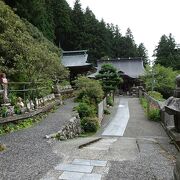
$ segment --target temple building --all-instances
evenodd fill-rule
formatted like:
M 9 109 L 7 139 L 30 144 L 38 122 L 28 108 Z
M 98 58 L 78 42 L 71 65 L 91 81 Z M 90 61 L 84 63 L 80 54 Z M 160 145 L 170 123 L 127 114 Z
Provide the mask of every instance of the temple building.
M 65 67 L 69 69 L 70 73 L 70 80 L 71 82 L 76 79 L 78 75 L 87 75 L 88 72 L 92 69 L 92 65 L 91 63 L 87 63 L 88 53 L 87 55 L 87 50 L 80 50 L 78 51 L 63 51 L 62 63 Z
M 96 73 L 94 73 L 88 76 L 88 77 L 93 78 L 98 74 L 100 70 L 102 65 L 105 64 L 112 64 L 117 70 L 119 74 L 123 79 L 123 84 L 121 84 L 119 89 L 120 89 L 124 92 L 130 91 L 133 86 L 137 86 L 141 85 L 141 82 L 139 78 L 142 74 L 143 75 L 145 70 L 144 69 L 143 62 L 142 58 L 116 58 L 118 59 L 103 60 L 99 60 L 97 61 L 97 65 L 96 69 L 97 69 Z

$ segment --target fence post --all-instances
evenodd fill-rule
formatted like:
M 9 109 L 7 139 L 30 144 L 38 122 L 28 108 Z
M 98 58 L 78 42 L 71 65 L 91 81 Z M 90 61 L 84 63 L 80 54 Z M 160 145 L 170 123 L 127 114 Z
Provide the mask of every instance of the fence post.
M 149 120 L 150 107 L 150 99 L 147 97 L 146 96 L 147 102 L 147 116 Z
M 25 91 L 26 85 L 24 83 L 23 88 L 23 98 L 25 102 L 26 98 L 26 93 L 25 95 L 26 92 Z

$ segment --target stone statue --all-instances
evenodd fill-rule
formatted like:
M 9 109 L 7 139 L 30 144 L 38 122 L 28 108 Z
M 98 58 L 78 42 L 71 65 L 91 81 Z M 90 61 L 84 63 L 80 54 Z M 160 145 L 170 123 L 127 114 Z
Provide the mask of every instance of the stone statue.
M 17 100 L 17 106 L 20 108 L 24 108 L 25 106 L 23 102 L 21 97 L 18 97 Z
M 6 77 L 6 74 L 5 73 L 1 73 L 0 76 L 0 82 L 3 88 L 3 99 L 4 103 L 9 103 L 8 94 L 7 96 L 8 92 L 7 94 L 8 88 L 8 81 Z

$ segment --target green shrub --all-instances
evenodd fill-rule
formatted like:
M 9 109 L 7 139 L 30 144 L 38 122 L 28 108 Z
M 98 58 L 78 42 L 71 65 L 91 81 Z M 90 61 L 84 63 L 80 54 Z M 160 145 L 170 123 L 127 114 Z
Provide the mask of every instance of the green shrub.
M 163 95 L 160 93 L 156 91 L 149 91 L 148 94 L 155 99 L 159 101 L 163 101 L 164 99 L 163 100 Z
M 81 125 L 83 130 L 86 132 L 96 132 L 100 126 L 99 121 L 97 117 L 84 117 L 81 121 Z
M 113 98 L 112 96 L 107 96 L 107 105 L 112 106 L 114 105 Z
M 109 113 L 110 115 L 110 111 L 106 109 L 104 110 L 104 114 L 108 115 Z
M 140 102 L 143 108 L 146 109 L 147 109 L 147 100 L 144 98 L 140 98 Z
M 15 105 L 14 108 L 15 115 L 16 114 L 21 114 L 21 110 L 19 106 Z
M 90 79 L 86 77 L 82 76 L 83 77 L 79 77 L 75 82 L 77 89 L 76 94 L 78 102 L 82 102 L 87 101 L 91 104 L 94 104 L 95 106 L 102 100 L 104 96 L 104 91 L 103 93 L 102 87 L 99 81 Z
M 96 115 L 96 111 L 94 106 L 92 105 L 87 104 L 87 103 L 82 102 L 78 104 L 80 105 L 77 106 L 77 110 L 81 119 L 85 117 L 95 117 Z
M 153 121 L 160 121 L 160 110 L 159 109 L 151 108 L 148 115 L 148 118 Z
M 1 116 L 3 117 L 7 117 L 8 111 L 8 110 L 6 106 L 3 106 L 1 109 Z
M 17 97 L 14 93 L 10 93 L 9 96 L 9 100 L 10 98 L 11 105 L 15 105 L 17 102 Z

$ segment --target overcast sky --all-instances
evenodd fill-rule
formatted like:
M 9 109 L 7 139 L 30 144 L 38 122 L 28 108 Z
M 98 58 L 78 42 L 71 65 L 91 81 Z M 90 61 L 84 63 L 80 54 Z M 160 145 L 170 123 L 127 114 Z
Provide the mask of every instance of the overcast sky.
M 180 0 L 81 0 L 82 8 L 84 9 L 89 6 L 96 16 L 96 18 L 100 20 L 103 18 L 106 23 L 111 23 L 119 25 L 122 34 L 124 35 L 128 26 L 131 29 L 135 40 L 137 44 L 143 42 L 148 51 L 149 57 L 151 58 L 153 51 L 159 42 L 160 38 L 163 34 L 169 35 L 169 33 L 172 33 L 177 43 L 180 43 Z M 75 0 L 66 0 L 72 8 Z

